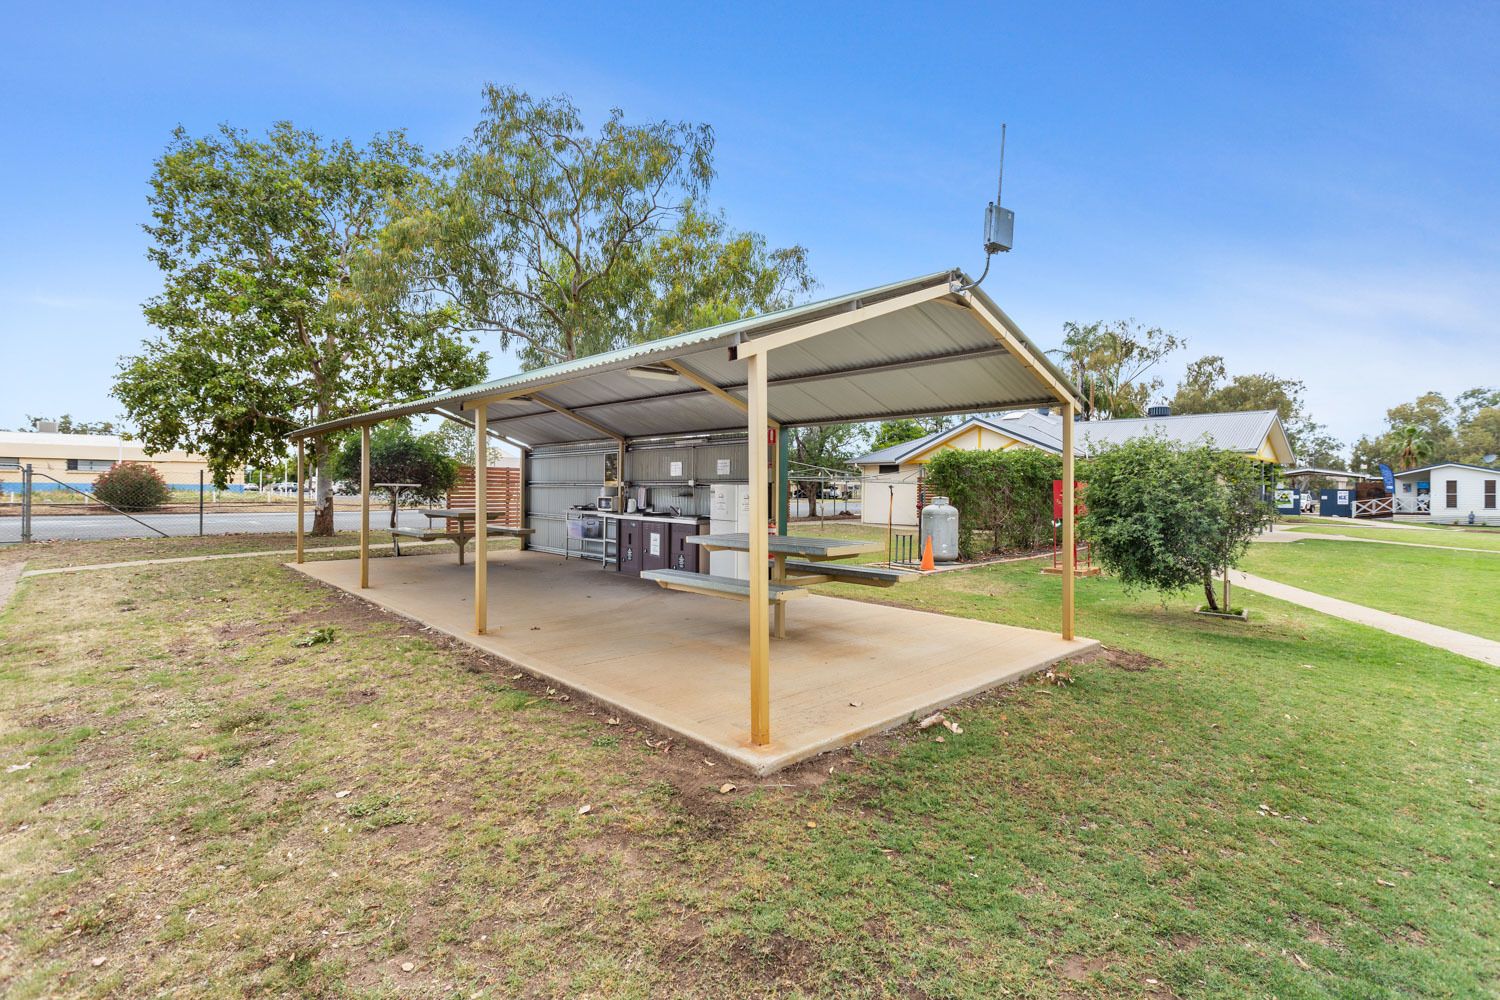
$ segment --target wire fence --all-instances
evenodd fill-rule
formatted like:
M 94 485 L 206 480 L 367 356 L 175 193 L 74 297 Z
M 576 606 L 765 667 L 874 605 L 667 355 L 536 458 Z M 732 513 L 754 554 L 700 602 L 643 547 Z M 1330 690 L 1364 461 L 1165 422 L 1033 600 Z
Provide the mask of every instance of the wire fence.
M 112 483 L 103 477 L 91 484 L 69 484 L 28 466 L 22 467 L 20 482 L 0 493 L 0 545 L 47 541 L 285 533 L 295 533 L 298 501 L 295 484 L 280 484 L 266 489 L 218 490 L 201 475 L 197 488 L 167 487 L 159 479 L 123 477 Z M 371 490 L 370 521 L 371 530 L 387 529 L 395 523 L 405 527 L 425 527 L 425 519 L 410 508 L 419 505 L 408 494 L 400 493 L 400 508 L 394 512 L 389 491 Z M 332 500 L 335 531 L 355 531 L 360 525 L 361 497 L 335 494 Z M 316 499 L 310 491 L 305 494 L 304 529 L 313 531 Z

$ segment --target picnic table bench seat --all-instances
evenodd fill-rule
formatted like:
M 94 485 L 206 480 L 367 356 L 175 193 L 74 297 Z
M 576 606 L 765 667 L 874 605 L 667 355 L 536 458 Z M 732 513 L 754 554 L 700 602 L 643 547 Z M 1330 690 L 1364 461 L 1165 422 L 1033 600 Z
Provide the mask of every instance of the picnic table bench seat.
M 487 528 L 489 535 L 498 535 L 512 537 L 526 537 L 535 533 L 535 529 L 499 524 L 489 524 Z
M 748 601 L 750 585 L 748 580 L 732 577 L 717 576 L 682 570 L 664 569 L 654 569 L 641 571 L 641 578 L 657 582 L 663 588 L 718 597 Z M 769 583 L 768 598 L 771 603 L 780 602 L 807 593 L 798 587 L 774 583 Z
M 397 557 L 402 556 L 400 539 L 405 538 L 425 542 L 448 540 L 454 541 L 458 544 L 460 565 L 464 560 L 464 547 L 470 536 L 456 534 L 430 526 L 424 529 L 398 527 L 390 529 L 394 549 Z
M 911 571 L 863 565 L 831 562 L 815 562 L 800 560 L 786 560 L 785 569 L 789 577 L 825 577 L 827 582 L 837 582 L 882 587 L 890 587 L 902 582 L 917 578 L 920 574 Z M 810 585 L 812 581 L 800 579 L 793 581 L 803 586 Z

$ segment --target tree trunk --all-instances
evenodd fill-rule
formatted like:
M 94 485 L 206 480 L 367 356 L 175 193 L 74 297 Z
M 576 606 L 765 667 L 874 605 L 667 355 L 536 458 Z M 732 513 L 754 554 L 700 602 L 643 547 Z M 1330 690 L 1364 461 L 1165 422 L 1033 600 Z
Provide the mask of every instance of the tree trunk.
M 1204 590 L 1207 600 L 1207 611 L 1216 612 L 1220 610 L 1215 598 L 1214 587 L 1214 583 L 1211 570 L 1205 569 L 1203 575 L 1203 582 Z
M 316 478 L 317 483 L 313 526 L 311 532 L 312 536 L 331 537 L 334 533 L 334 511 L 332 501 L 333 485 L 330 478 L 331 456 L 328 451 L 325 438 L 320 437 L 314 442 Z
M 1225 613 L 1232 613 L 1231 592 L 1231 587 L 1228 575 L 1228 567 L 1226 566 L 1223 571 L 1223 609 Z

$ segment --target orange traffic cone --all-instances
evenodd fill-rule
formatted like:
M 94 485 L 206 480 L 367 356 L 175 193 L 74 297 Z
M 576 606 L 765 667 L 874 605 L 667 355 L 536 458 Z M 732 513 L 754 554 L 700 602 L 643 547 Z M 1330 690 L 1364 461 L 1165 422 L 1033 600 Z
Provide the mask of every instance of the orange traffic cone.
M 935 570 L 935 561 L 933 555 L 931 535 L 927 535 L 924 540 L 924 545 L 922 559 L 920 565 L 921 572 L 929 572 Z

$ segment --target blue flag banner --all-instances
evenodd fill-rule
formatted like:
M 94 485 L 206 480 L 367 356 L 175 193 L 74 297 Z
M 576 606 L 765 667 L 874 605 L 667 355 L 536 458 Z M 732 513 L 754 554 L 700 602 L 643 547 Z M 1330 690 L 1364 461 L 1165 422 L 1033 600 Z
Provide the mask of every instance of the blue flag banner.
M 1385 492 L 1389 495 L 1394 493 L 1394 478 L 1392 469 L 1386 464 L 1380 463 L 1378 467 L 1383 479 Z

